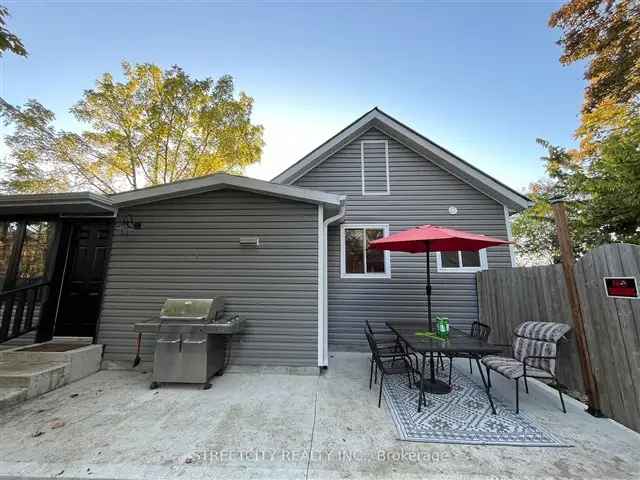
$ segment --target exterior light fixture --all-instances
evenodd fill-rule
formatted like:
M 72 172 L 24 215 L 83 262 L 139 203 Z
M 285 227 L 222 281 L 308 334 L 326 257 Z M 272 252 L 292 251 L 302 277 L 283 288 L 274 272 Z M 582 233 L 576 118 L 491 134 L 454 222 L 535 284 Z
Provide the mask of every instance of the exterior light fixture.
M 117 222 L 121 232 L 125 235 L 129 235 L 128 234 L 130 230 L 140 230 L 142 227 L 142 223 L 135 221 L 132 215 L 127 215 L 119 219 Z

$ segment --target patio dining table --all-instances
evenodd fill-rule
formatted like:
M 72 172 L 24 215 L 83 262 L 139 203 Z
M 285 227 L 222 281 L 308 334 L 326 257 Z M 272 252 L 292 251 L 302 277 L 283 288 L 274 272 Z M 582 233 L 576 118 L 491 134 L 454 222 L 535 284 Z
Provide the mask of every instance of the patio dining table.
M 435 385 L 441 382 L 435 378 L 435 366 L 434 355 L 439 353 L 448 356 L 455 356 L 455 353 L 466 353 L 475 360 L 493 413 L 497 413 L 489 391 L 489 386 L 480 364 L 480 357 L 487 355 L 501 353 L 504 347 L 492 345 L 486 341 L 472 336 L 457 328 L 451 327 L 447 339 L 436 338 L 424 335 L 426 330 L 424 322 L 417 323 L 399 322 L 386 322 L 387 326 L 414 352 L 422 356 L 420 390 L 418 397 L 418 412 L 421 412 L 422 399 L 425 388 L 425 383 Z M 430 356 L 430 375 L 428 379 L 425 378 L 426 356 Z M 430 390 L 434 393 L 449 393 L 451 389 L 446 383 L 447 390 L 442 388 L 438 391 Z

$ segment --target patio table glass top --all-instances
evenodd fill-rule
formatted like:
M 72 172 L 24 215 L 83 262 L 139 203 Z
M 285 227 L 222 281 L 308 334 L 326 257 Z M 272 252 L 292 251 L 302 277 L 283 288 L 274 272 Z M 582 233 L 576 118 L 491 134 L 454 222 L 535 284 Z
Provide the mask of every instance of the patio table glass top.
M 472 337 L 463 331 L 453 327 L 450 328 L 448 339 L 435 338 L 419 334 L 423 332 L 427 332 L 425 322 L 418 323 L 398 322 L 386 322 L 386 325 L 414 351 L 422 354 L 431 352 L 444 354 L 457 352 L 484 355 L 499 353 L 503 351 L 503 347 L 492 345 L 486 341 L 478 338 Z

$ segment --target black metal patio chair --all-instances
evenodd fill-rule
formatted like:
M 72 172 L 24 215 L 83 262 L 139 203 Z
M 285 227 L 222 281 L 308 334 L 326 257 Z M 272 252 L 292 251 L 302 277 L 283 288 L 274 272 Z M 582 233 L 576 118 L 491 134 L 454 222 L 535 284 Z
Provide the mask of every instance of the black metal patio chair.
M 566 413 L 562 391 L 555 373 L 557 364 L 557 344 L 571 329 L 568 325 L 554 322 L 525 322 L 515 328 L 511 357 L 490 355 L 482 358 L 481 362 L 486 366 L 488 389 L 491 389 L 490 371 L 493 370 L 507 378 L 515 381 L 516 413 L 519 413 L 519 379 L 523 378 L 527 394 L 528 392 L 527 378 L 534 378 L 546 381 L 552 380 L 558 390 L 563 412 Z
M 393 333 L 390 329 L 380 329 L 374 330 L 369 320 L 365 320 L 366 329 L 374 338 L 378 347 L 379 351 L 384 352 L 395 351 L 395 352 L 399 351 L 400 344 L 400 340 L 398 336 Z
M 373 336 L 380 353 L 385 355 L 388 354 L 394 358 L 400 351 L 400 340 L 398 336 L 393 333 L 390 329 L 380 329 L 374 330 L 369 320 L 365 320 L 366 330 Z M 374 383 L 377 384 L 378 370 L 372 356 L 371 361 L 371 366 L 374 370 Z
M 368 320 L 365 320 L 366 329 L 365 331 L 372 335 L 381 354 L 390 356 L 393 358 L 399 354 L 404 354 L 409 355 L 409 360 L 415 363 L 415 368 L 418 369 L 418 358 L 416 353 L 410 351 L 406 345 L 404 345 L 400 337 L 388 328 L 374 330 Z M 377 366 L 371 357 L 371 365 L 374 369 L 374 383 L 377 383 Z
M 385 375 L 402 374 L 407 374 L 408 384 L 410 390 L 415 382 L 415 374 L 421 375 L 413 365 L 409 355 L 404 350 L 401 352 L 383 353 L 379 350 L 375 339 L 369 331 L 365 329 L 365 333 L 371 352 L 371 360 L 369 388 L 372 389 L 373 366 L 376 365 L 376 372 L 380 370 L 380 383 L 378 399 L 378 406 L 380 409 L 381 403 L 381 398 Z
M 490 334 L 491 330 L 490 326 L 480 322 L 475 321 L 471 324 L 471 328 L 469 334 L 472 337 L 480 339 L 486 341 Z M 470 374 L 473 374 L 473 370 L 472 361 L 475 357 L 468 353 L 460 352 L 447 355 L 449 362 L 449 377 L 448 382 L 451 386 L 452 368 L 452 358 L 468 358 L 470 371 Z

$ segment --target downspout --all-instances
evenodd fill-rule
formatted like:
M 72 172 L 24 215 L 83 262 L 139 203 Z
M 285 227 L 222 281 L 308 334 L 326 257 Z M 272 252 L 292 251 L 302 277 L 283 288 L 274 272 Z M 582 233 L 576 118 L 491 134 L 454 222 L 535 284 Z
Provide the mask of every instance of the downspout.
M 321 264 L 321 282 L 319 285 L 322 306 L 318 305 L 322 315 L 319 334 L 319 367 L 324 368 L 328 367 L 328 226 L 344 217 L 346 212 L 345 201 L 346 197 L 342 196 L 339 212 L 335 215 L 326 219 L 322 223 L 322 232 L 318 235 L 322 237 L 322 251 L 320 255 L 322 259 Z
M 326 368 L 327 364 L 326 358 L 324 354 L 324 333 L 326 329 L 324 322 L 325 317 L 324 312 L 324 299 L 325 293 L 324 289 L 325 281 L 324 283 L 325 272 L 324 268 L 326 251 L 325 246 L 325 231 L 323 226 L 324 212 L 324 205 L 319 203 L 317 213 L 318 264 L 317 267 L 318 280 L 317 295 L 317 311 L 318 317 L 317 321 L 318 327 L 317 340 L 318 368 Z

